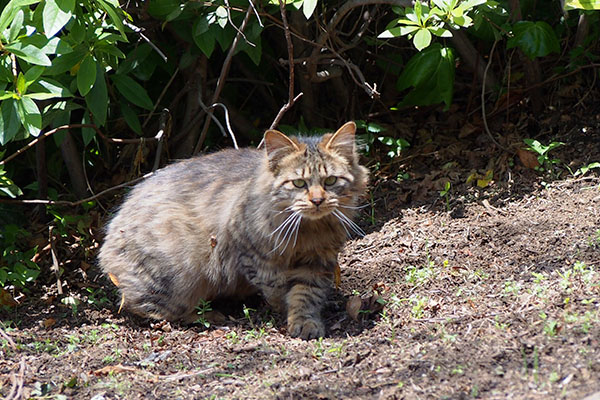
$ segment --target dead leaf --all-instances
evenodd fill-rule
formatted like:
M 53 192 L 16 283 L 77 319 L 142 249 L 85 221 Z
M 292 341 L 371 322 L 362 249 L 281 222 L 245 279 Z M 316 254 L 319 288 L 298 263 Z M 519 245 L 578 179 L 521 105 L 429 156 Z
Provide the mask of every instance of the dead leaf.
M 11 307 L 18 305 L 18 302 L 13 298 L 11 294 L 4 289 L 0 287 L 0 305 Z
M 339 289 L 340 283 L 341 285 L 341 270 L 339 264 L 335 264 L 337 265 L 334 268 L 334 281 L 336 289 Z
M 535 154 L 527 150 L 522 149 L 518 149 L 517 154 L 520 160 L 525 167 L 531 169 L 535 169 L 535 168 L 540 166 L 540 165 L 537 158 Z
M 117 277 L 113 274 L 109 272 L 108 275 L 111 281 L 115 286 L 119 287 L 119 282 Z
M 42 326 L 47 329 L 48 329 L 55 325 L 57 321 L 53 318 L 48 318 L 43 321 L 42 322 Z
M 360 296 L 353 296 L 347 301 L 346 306 L 346 310 L 348 314 L 352 319 L 356 321 L 358 320 L 358 316 L 362 305 L 362 300 Z
M 113 366 L 109 365 L 94 371 L 93 374 L 97 376 L 113 374 L 116 374 L 124 372 L 136 372 L 138 368 L 127 366 L 123 366 L 122 364 L 118 364 Z

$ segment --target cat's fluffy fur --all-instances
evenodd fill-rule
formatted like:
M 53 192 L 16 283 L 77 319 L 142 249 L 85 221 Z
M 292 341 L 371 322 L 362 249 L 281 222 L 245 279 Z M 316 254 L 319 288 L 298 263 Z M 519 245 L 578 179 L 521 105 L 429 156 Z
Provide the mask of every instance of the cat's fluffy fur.
M 192 321 L 199 301 L 231 296 L 242 297 L 259 291 L 273 308 L 287 315 L 288 332 L 292 336 L 308 339 L 324 335 L 325 331 L 320 314 L 333 280 L 339 251 L 352 230 L 359 230 L 350 219 L 367 186 L 368 170 L 359 165 L 355 142 L 355 124 L 349 121 L 335 133 L 317 137 L 290 137 L 273 130 L 265 132 L 265 149 L 226 150 L 176 163 L 162 169 L 133 189 L 110 223 L 99 257 L 101 267 L 120 288 L 125 308 L 140 315 L 159 319 Z

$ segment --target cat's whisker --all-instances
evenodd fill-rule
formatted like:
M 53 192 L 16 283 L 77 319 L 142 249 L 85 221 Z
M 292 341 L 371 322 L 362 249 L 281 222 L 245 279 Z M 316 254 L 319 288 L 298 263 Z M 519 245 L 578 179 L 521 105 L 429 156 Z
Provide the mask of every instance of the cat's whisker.
M 332 212 L 334 216 L 338 219 L 341 225 L 349 238 L 353 237 L 352 236 L 346 227 L 346 225 L 345 221 L 340 218 L 336 213 L 335 210 Z
M 356 210 L 365 208 L 371 205 L 372 204 L 366 204 L 359 206 L 351 206 L 340 204 L 339 203 L 338 207 L 349 209 L 351 209 Z
M 302 218 L 300 214 L 298 214 L 298 217 L 291 226 L 286 233 L 287 238 L 285 245 L 281 251 L 280 254 L 281 255 L 284 253 L 288 246 L 290 242 L 291 238 L 297 234 L 299 225 Z M 294 244 L 292 247 L 295 247 L 295 242 Z M 287 235 L 288 231 L 290 235 Z
M 277 234 L 274 241 L 275 245 L 274 249 L 270 252 L 273 252 L 282 245 L 286 238 L 288 230 L 294 224 L 295 220 L 299 215 L 297 212 L 294 212 L 286 218 L 279 226 L 279 227 L 268 236 L 272 237 L 276 232 Z M 283 233 L 283 238 L 282 236 Z
M 269 237 L 271 237 L 279 231 L 280 231 L 285 228 L 285 226 L 291 222 L 294 218 L 297 213 L 295 212 L 293 212 L 270 234 L 269 233 Z M 281 235 L 278 235 L 278 239 L 279 237 Z
M 279 215 L 286 212 L 294 212 L 293 207 L 294 209 L 294 205 L 290 205 L 282 210 L 271 210 L 271 212 L 278 213 L 275 215 Z
M 362 237 L 366 235 L 366 233 L 355 223 L 344 214 L 338 210 L 334 210 L 333 213 L 337 216 L 341 223 L 343 221 L 350 229 L 358 235 Z
M 299 218 L 297 223 L 296 224 L 295 232 L 294 237 L 293 246 L 291 247 L 295 248 L 297 241 L 298 234 L 300 226 L 300 224 L 302 220 L 302 216 L 300 214 L 300 218 Z
M 293 218 L 285 225 L 287 225 L 284 230 L 282 230 L 278 236 L 274 247 L 269 254 L 274 252 L 285 243 L 285 244 L 280 253 L 281 256 L 285 251 L 290 241 L 296 226 L 298 225 L 298 221 L 303 217 L 298 213 L 292 214 Z M 284 233 L 280 240 L 279 240 L 281 233 Z

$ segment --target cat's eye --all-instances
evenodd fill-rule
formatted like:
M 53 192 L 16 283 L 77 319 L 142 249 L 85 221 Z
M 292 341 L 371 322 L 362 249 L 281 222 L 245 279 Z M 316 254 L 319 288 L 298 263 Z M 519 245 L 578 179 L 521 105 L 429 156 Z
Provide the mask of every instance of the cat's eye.
M 296 179 L 292 181 L 293 185 L 298 188 L 304 188 L 306 185 L 306 181 L 305 181 L 301 179 Z
M 334 185 L 337 181 L 337 177 L 335 176 L 328 176 L 324 181 L 325 185 L 329 186 Z

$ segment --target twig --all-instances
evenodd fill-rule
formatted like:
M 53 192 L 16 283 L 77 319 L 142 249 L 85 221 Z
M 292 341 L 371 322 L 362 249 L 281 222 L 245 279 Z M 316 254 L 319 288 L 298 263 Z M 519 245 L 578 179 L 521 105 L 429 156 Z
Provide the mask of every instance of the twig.
M 52 260 L 52 265 L 51 270 L 54 272 L 56 279 L 58 295 L 63 295 L 62 284 L 60 277 L 60 270 L 59 265 L 54 246 L 53 226 L 49 226 L 49 236 L 50 248 Z
M 491 49 L 487 64 L 483 74 L 483 82 L 481 92 L 481 96 L 482 118 L 484 123 L 484 127 L 486 132 L 490 138 L 499 148 L 504 150 L 510 152 L 509 150 L 496 141 L 491 132 L 488 126 L 485 108 L 485 99 L 486 79 L 489 68 L 491 65 L 493 54 L 498 40 L 495 41 Z
M 260 15 L 256 8 L 251 0 L 248 0 L 249 4 L 253 11 L 261 28 L 264 28 L 264 26 L 260 17 Z
M 252 12 L 252 7 L 248 7 L 245 17 L 233 41 L 225 59 L 223 65 L 211 103 L 217 103 L 224 85 L 227 76 L 230 68 L 233 55 L 237 47 L 241 34 L 245 29 Z M 209 114 L 205 121 L 204 125 L 197 143 L 196 144 L 193 153 L 194 155 L 199 152 L 205 140 L 210 124 L 211 118 L 209 118 L 214 111 L 211 109 L 208 114 Z
M 5 159 L 0 161 L 0 166 L 5 164 L 22 153 L 35 145 L 35 144 L 49 136 L 61 130 L 79 128 L 90 128 L 94 129 L 99 136 L 104 140 L 111 143 L 125 144 L 134 143 L 139 143 L 143 141 L 152 140 L 156 140 L 156 138 L 124 139 L 114 138 L 110 138 L 104 135 L 100 129 L 96 125 L 92 124 L 70 124 L 61 126 L 46 132 L 42 135 L 33 140 L 26 145 L 9 156 Z
M 287 45 L 289 68 L 288 102 L 282 106 L 282 107 L 271 124 L 269 129 L 274 129 L 279 123 L 284 114 L 290 109 L 298 98 L 302 96 L 302 92 L 295 96 L 294 91 L 294 62 L 293 43 L 291 39 L 289 24 L 287 19 L 285 7 L 285 1 L 279 0 L 280 12 L 284 28 L 284 33 Z
M 244 33 L 234 24 L 231 17 L 229 1 L 228 0 L 224 0 L 224 2 L 226 6 L 227 17 L 229 22 L 234 28 L 243 38 L 246 42 L 246 43 L 252 47 L 256 47 L 256 45 L 248 40 Z M 251 1 L 250 4 L 252 4 Z
M 25 370 L 26 366 L 25 365 L 25 360 L 21 359 L 19 366 L 19 370 L 18 374 L 11 374 L 10 378 L 11 380 L 11 390 L 5 400 L 18 400 L 22 398 L 23 394 L 23 389 Z
M 35 204 L 54 205 L 77 206 L 86 202 L 94 200 L 97 198 L 102 196 L 107 193 L 136 183 L 147 178 L 153 174 L 153 171 L 140 177 L 104 190 L 90 197 L 73 202 L 71 201 L 65 201 L 59 200 L 55 201 L 51 200 L 34 199 L 28 200 L 8 199 L 0 198 L 0 203 L 15 204 Z
M 174 79 L 177 75 L 179 71 L 179 67 L 177 67 L 177 68 L 166 85 L 163 89 L 156 101 L 153 108 L 146 118 L 142 126 L 143 129 L 147 124 L 153 115 L 158 105 L 166 93 L 166 92 L 174 80 Z
M 210 106 L 210 108 L 214 108 L 217 106 L 219 106 L 223 108 L 225 115 L 225 119 L 227 130 L 229 133 L 233 143 L 233 145 L 235 149 L 239 149 L 237 142 L 237 141 L 233 132 L 230 124 L 229 113 L 227 107 L 222 103 L 215 103 Z
M 12 339 L 8 334 L 7 335 L 1 327 L 0 330 L 0 336 L 2 336 L 2 337 L 13 350 L 16 349 L 16 345 Z
M 142 28 L 140 28 L 132 24 L 126 19 L 122 21 L 125 26 L 129 27 L 133 31 L 138 34 L 157 52 L 162 59 L 166 62 L 168 61 L 167 56 L 155 45 L 142 33 L 145 30 Z
M 166 126 L 167 121 L 167 117 L 170 116 L 169 110 L 165 108 L 162 111 L 159 122 L 159 129 L 155 137 L 158 142 L 154 163 L 152 171 L 154 172 L 158 168 L 162 151 L 162 148 L 164 140 L 164 134 Z

